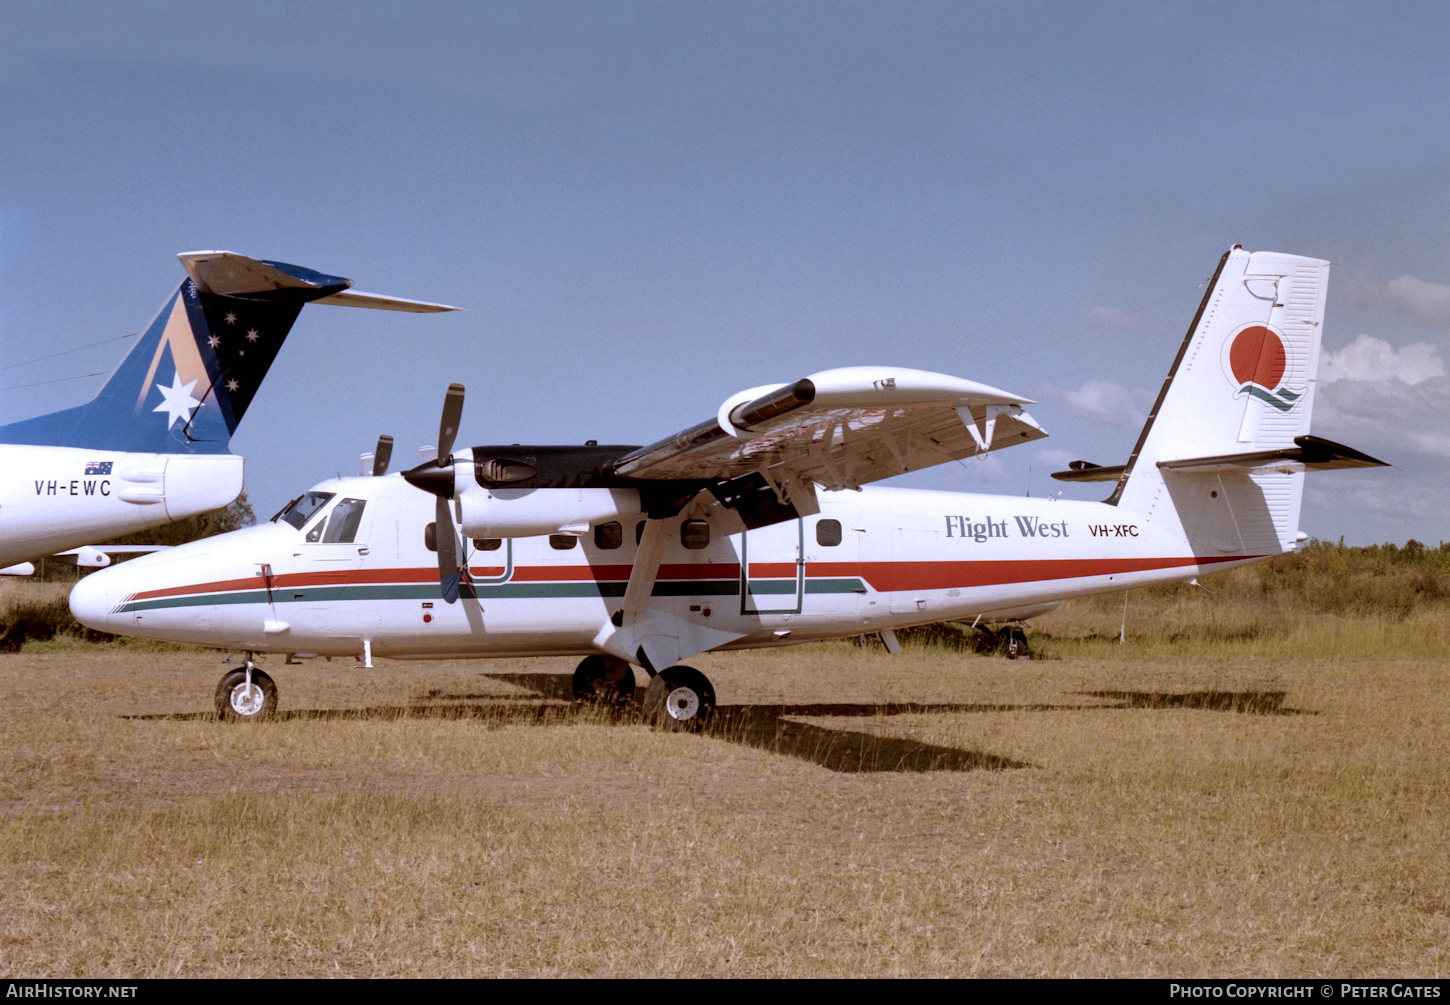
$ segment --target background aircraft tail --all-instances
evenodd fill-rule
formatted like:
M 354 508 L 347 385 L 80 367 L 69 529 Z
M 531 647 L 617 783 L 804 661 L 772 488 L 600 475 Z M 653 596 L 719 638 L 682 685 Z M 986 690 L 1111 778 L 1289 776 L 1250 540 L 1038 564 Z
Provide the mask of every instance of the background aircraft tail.
M 1110 502 L 1145 518 L 1179 521 L 1194 554 L 1255 557 L 1293 549 L 1298 538 L 1304 471 L 1383 464 L 1364 454 L 1309 435 L 1330 263 L 1320 260 L 1267 252 L 1249 253 L 1235 246 L 1222 259 L 1127 464 L 1117 469 L 1075 464 L 1074 471 L 1058 473 L 1063 480 L 1116 480 Z
M 0 427 L 0 442 L 158 453 L 227 453 L 229 442 L 303 306 L 309 302 L 421 312 L 443 311 L 455 308 L 350 291 L 351 281 L 286 263 L 257 260 L 229 252 L 209 251 L 178 255 L 189 276 L 171 296 L 94 399 L 81 406 Z

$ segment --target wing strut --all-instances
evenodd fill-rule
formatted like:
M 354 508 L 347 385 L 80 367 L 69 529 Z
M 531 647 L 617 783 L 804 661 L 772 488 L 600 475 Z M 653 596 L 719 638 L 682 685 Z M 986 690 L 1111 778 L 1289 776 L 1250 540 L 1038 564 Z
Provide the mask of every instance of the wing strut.
M 668 541 L 669 531 L 676 521 L 648 519 L 645 525 L 620 610 L 603 625 L 592 642 L 602 651 L 643 667 L 651 677 L 688 657 L 726 644 L 742 637 L 742 633 L 720 631 L 651 606 L 653 590 Z
M 649 602 L 663 556 L 667 539 L 666 520 L 646 520 L 619 615 L 621 624 L 643 613 Z

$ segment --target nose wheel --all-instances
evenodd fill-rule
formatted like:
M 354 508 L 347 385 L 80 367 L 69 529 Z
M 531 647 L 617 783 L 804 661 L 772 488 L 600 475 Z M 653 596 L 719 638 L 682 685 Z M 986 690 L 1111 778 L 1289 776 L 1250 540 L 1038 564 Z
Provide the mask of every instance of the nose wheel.
M 277 686 L 268 675 L 254 667 L 250 670 L 250 684 L 248 678 L 247 667 L 243 666 L 227 672 L 220 680 L 215 695 L 215 701 L 218 717 L 224 721 L 252 721 L 270 718 L 275 714 L 278 700 Z
M 661 672 L 652 678 L 645 692 L 643 705 L 645 718 L 654 728 L 669 731 L 698 731 L 704 727 L 713 715 L 716 704 L 715 692 L 707 677 L 699 671 L 687 666 L 675 666 Z

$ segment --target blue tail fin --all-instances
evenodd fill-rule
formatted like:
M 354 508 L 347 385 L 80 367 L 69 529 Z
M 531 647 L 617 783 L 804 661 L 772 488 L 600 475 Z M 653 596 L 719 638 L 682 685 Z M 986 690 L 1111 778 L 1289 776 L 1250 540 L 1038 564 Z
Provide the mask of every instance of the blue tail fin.
M 314 301 L 420 312 L 454 308 L 345 291 L 352 281 L 284 263 L 257 260 L 227 252 L 198 252 L 178 255 L 189 273 L 94 399 L 81 406 L 0 427 L 0 443 L 79 447 L 155 453 L 227 453 L 229 442 L 303 306 Z

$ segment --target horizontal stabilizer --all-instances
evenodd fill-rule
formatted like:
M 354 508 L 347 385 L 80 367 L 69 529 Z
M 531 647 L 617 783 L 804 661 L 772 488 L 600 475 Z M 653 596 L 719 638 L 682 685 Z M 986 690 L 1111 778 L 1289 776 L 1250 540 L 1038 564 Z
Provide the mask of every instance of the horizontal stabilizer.
M 456 311 L 462 309 L 451 306 L 385 296 L 352 290 L 348 290 L 327 296 L 313 302 L 319 304 L 380 309 L 419 313 L 426 313 Z
M 1117 481 L 1125 469 L 1125 465 L 1104 466 L 1085 461 L 1079 460 L 1070 463 L 1070 470 L 1051 473 L 1054 479 L 1072 482 L 1092 482 Z
M 352 280 L 324 274 L 288 263 L 259 260 L 227 251 L 200 251 L 177 255 L 201 292 L 243 299 L 277 299 L 302 293 L 300 299 L 315 303 L 425 313 L 459 310 L 455 307 L 350 290 Z
M 258 260 L 227 251 L 197 251 L 177 256 L 201 292 L 244 299 L 267 298 L 285 290 L 321 291 L 323 295 L 349 288 L 352 282 L 346 278 L 325 275 L 306 268 L 285 263 Z
M 1384 466 L 1388 464 L 1349 447 L 1311 435 L 1294 437 L 1295 446 L 1291 448 L 1161 461 L 1156 463 L 1159 468 L 1172 471 L 1195 472 L 1274 470 L 1285 472 L 1316 471 Z M 1053 472 L 1052 477 L 1059 480 L 1073 482 L 1116 481 L 1123 471 L 1125 466 L 1101 466 L 1082 461 L 1074 461 L 1068 471 Z
M 1188 459 L 1159 461 L 1157 466 L 1165 470 L 1204 472 L 1216 471 L 1270 469 L 1284 471 L 1313 471 L 1384 466 L 1388 464 L 1346 446 L 1314 436 L 1307 435 L 1294 437 L 1295 447 L 1273 450 Z

